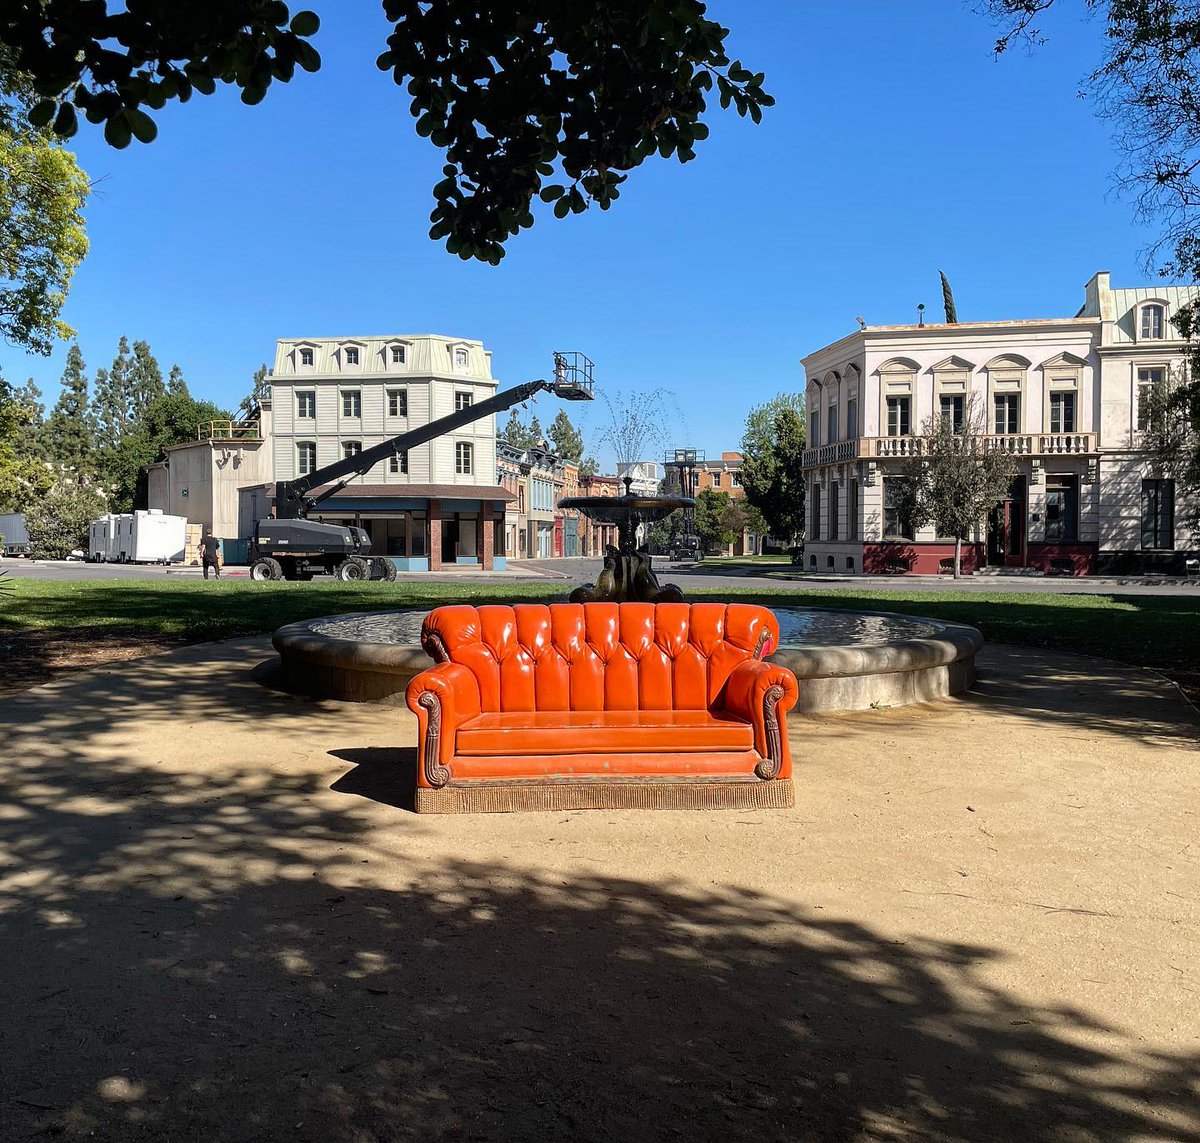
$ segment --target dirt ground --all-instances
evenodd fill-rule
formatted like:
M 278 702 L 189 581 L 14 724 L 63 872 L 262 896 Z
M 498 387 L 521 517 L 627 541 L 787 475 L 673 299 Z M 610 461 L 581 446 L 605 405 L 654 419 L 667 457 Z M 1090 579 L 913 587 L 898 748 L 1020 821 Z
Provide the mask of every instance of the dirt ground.
M 0 1021 L 0 1139 L 211 1140 L 575 1139 L 1200 1141 L 1200 721 L 1176 689 L 1154 675 L 1087 660 L 991 647 L 974 694 L 939 705 L 788 722 L 797 768 L 798 808 L 788 812 L 605 812 L 434 818 L 409 812 L 416 722 L 406 710 L 298 700 L 268 688 L 266 640 L 239 640 L 96 669 L 0 699 L 0 963 L 5 964 L 5 1018 Z

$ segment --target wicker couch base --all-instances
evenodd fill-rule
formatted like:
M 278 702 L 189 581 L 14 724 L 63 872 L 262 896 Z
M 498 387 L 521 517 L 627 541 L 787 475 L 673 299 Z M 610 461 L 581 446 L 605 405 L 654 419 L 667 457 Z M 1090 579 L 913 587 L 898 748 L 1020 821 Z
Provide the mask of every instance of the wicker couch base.
M 743 810 L 792 808 L 796 802 L 791 778 L 768 780 L 664 780 L 520 782 L 463 783 L 437 788 L 418 786 L 416 793 L 416 812 L 441 814 L 599 809 L 732 809 Z

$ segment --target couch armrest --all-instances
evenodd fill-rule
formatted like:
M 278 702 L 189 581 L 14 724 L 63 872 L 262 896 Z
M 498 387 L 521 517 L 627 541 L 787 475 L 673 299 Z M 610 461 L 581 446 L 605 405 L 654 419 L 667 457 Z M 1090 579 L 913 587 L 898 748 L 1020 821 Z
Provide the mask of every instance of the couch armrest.
M 457 730 L 464 722 L 480 713 L 481 701 L 478 683 L 471 670 L 462 664 L 445 662 L 422 671 L 412 679 L 406 691 L 406 700 L 409 707 L 417 716 L 419 725 L 418 747 L 419 751 L 418 784 L 434 787 L 445 786 L 452 778 L 448 762 L 453 756 Z
M 791 776 L 790 750 L 784 722 L 784 714 L 795 705 L 798 697 L 798 683 L 792 672 L 779 665 L 758 661 L 748 660 L 739 664 L 731 674 L 725 688 L 723 706 L 726 711 L 750 722 L 754 732 L 755 746 L 762 758 L 755 773 L 762 779 L 786 778 Z

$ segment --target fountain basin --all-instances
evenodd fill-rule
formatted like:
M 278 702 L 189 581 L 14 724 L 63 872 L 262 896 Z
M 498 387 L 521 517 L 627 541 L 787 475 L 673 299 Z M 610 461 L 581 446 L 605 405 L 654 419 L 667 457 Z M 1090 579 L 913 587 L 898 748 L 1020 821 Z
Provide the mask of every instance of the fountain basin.
M 975 656 L 984 643 L 980 632 L 969 626 L 892 613 L 790 608 L 772 607 L 781 624 L 781 645 L 769 659 L 790 668 L 801 683 L 797 713 L 819 713 L 896 706 L 942 698 L 966 690 L 975 680 Z M 424 610 L 345 614 L 306 620 L 280 628 L 272 638 L 280 657 L 280 680 L 287 689 L 314 697 L 402 705 L 410 678 L 432 662 L 418 644 Z

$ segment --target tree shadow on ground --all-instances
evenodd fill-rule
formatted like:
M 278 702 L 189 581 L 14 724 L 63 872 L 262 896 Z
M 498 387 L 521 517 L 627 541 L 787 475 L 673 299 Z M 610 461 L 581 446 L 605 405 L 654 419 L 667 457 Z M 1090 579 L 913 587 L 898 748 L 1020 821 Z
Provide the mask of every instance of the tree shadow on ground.
M 1031 1007 L 992 982 L 1000 951 L 977 944 L 890 935 L 752 890 L 576 872 L 556 874 L 405 852 L 415 828 L 436 839 L 436 822 L 373 831 L 351 801 L 321 804 L 322 773 L 281 778 L 251 767 L 181 774 L 64 751 L 55 758 L 14 759 L 0 778 L 7 796 L 0 952 L 9 966 L 6 1019 L 0 1023 L 0 1137 L 93 1135 L 108 1140 L 646 1139 L 811 1140 L 1199 1140 L 1197 1056 L 1155 1054 L 1076 1007 Z M 382 770 L 387 758 L 362 755 L 358 768 Z

